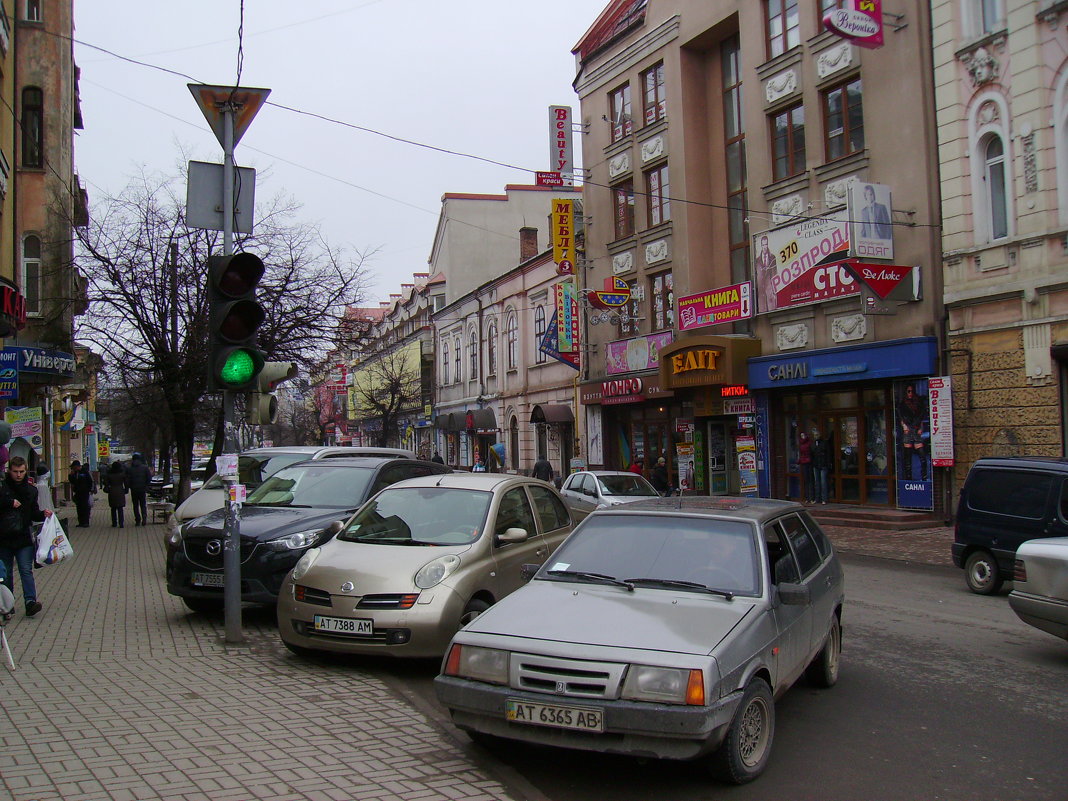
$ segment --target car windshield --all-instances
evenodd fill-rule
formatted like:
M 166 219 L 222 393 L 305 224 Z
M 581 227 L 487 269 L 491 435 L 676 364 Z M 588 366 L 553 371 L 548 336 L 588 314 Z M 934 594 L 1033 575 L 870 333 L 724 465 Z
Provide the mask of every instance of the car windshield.
M 759 596 L 761 589 L 756 543 L 751 526 L 747 523 L 686 516 L 598 514 L 590 516 L 544 565 L 537 578 L 542 580 L 584 581 L 580 574 L 594 574 L 634 583 L 636 587 L 655 588 L 657 579 L 665 582 L 662 588 L 677 591 L 686 587 L 669 586 L 667 582 L 693 582 L 695 591 L 710 588 L 740 595 Z
M 290 453 L 277 453 L 275 454 L 247 454 L 239 456 L 239 482 L 249 488 L 258 487 L 269 477 L 283 468 L 306 459 L 308 454 Z M 220 476 L 216 474 L 204 484 L 205 489 L 222 489 L 224 485 Z
M 648 496 L 658 496 L 658 494 L 648 481 L 636 474 L 627 475 L 613 475 L 597 476 L 602 495 L 639 497 Z
M 365 468 L 332 466 L 324 462 L 314 462 L 308 464 L 285 468 L 274 474 L 248 495 L 246 505 L 325 508 L 353 508 L 359 506 L 366 494 L 367 488 L 372 476 L 372 471 Z
M 486 527 L 487 513 L 492 496 L 491 492 L 440 487 L 391 487 L 382 491 L 355 516 L 337 538 L 344 541 L 376 544 L 433 546 L 464 545 L 477 541 Z

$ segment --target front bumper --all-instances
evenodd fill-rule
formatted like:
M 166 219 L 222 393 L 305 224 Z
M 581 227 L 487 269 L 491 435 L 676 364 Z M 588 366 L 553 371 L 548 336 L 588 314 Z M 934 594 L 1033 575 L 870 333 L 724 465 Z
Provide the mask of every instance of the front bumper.
M 1009 605 L 1022 621 L 1034 627 L 1052 634 L 1063 639 L 1068 639 L 1068 602 L 1044 596 L 1033 595 L 1014 590 L 1009 594 Z
M 274 605 L 286 576 L 305 551 L 270 551 L 262 547 L 242 543 L 241 584 L 241 601 L 266 605 Z M 167 588 L 169 593 L 181 597 L 223 600 L 223 588 L 199 586 L 192 583 L 194 573 L 223 574 L 222 555 L 211 561 L 198 562 L 189 558 L 182 543 L 175 547 L 167 546 Z
M 440 702 L 449 709 L 453 721 L 459 728 L 505 738 L 541 744 L 638 757 L 674 759 L 692 759 L 719 748 L 742 698 L 740 690 L 705 706 L 691 706 L 617 700 L 590 699 L 528 692 L 461 678 L 439 675 L 434 681 L 436 694 Z M 505 717 L 506 699 L 600 709 L 603 713 L 604 733 L 593 733 L 510 722 Z

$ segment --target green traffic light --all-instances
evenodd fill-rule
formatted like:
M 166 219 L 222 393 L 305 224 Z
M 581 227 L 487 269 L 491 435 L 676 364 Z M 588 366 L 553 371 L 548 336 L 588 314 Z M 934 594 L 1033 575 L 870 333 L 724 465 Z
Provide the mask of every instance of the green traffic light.
M 235 349 L 228 354 L 219 372 L 220 379 L 226 387 L 239 387 L 250 381 L 257 372 L 257 364 L 251 352 L 245 349 Z

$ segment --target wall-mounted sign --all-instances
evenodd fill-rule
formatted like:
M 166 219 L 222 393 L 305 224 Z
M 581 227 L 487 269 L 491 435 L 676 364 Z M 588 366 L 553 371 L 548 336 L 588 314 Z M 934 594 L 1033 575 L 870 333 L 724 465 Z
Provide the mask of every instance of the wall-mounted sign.
M 564 186 L 564 181 L 560 172 L 540 171 L 535 171 L 535 182 L 537 186 L 552 187 L 560 187 Z
M 847 192 L 847 214 L 851 224 L 850 247 L 851 255 L 865 259 L 893 259 L 893 228 L 891 216 L 892 206 L 890 186 L 879 184 L 854 183 L 849 185 Z
M 573 177 L 574 171 L 573 152 L 572 111 L 571 106 L 549 106 L 550 124 L 550 171 L 560 174 L 563 180 L 560 185 L 573 185 Z
M 697 386 L 738 385 L 745 382 L 748 377 L 747 358 L 760 355 L 760 340 L 736 337 L 693 336 L 676 342 L 660 351 L 661 384 L 666 389 Z
M 644 387 L 642 379 L 637 377 L 602 381 L 601 388 L 601 403 L 607 405 L 637 402 L 644 399 L 642 395 Z
M 818 302 L 858 293 L 861 289 L 852 274 L 841 264 L 849 255 L 849 224 L 847 215 L 841 214 L 835 216 L 809 219 L 764 232 L 753 236 L 754 268 L 759 313 Z
M 677 300 L 680 330 L 684 331 L 702 327 L 733 322 L 749 318 L 753 315 L 752 292 L 752 282 L 741 283 L 682 297 Z
M 755 413 L 755 403 L 753 398 L 735 398 L 733 399 L 725 399 L 723 402 L 723 413 L 726 415 L 751 415 Z
M 659 352 L 672 342 L 672 332 L 662 332 L 657 334 L 610 342 L 606 345 L 606 374 L 611 375 L 644 371 L 659 368 Z
M 19 394 L 18 371 L 17 367 L 19 354 L 13 349 L 4 349 L 0 354 L 0 399 L 11 400 L 17 399 Z
M 930 439 L 931 449 L 931 461 L 933 466 L 950 467 L 954 465 L 953 437 L 953 409 L 951 376 L 932 377 L 928 381 L 931 433 Z
M 841 37 L 849 40 L 862 47 L 873 49 L 883 46 L 884 42 L 881 0 L 852 0 L 852 7 L 832 10 L 823 17 L 824 28 Z
M 552 205 L 553 255 L 553 260 L 557 267 L 557 273 L 563 275 L 570 275 L 574 273 L 574 222 L 573 201 L 569 199 L 553 199 Z
M 34 347 L 20 346 L 4 347 L 4 352 L 14 352 L 18 354 L 18 369 L 20 373 L 41 373 L 49 375 L 68 377 L 75 377 L 76 358 L 71 354 L 63 352 Z
M 584 290 L 586 297 L 590 304 L 598 308 L 607 309 L 616 309 L 624 306 L 631 300 L 631 289 L 626 281 L 617 277 L 609 277 L 604 280 L 604 290 Z
M 720 388 L 720 396 L 724 398 L 731 398 L 747 396 L 748 394 L 748 387 L 744 385 L 725 385 Z
M 24 328 L 27 320 L 27 307 L 25 298 L 14 285 L 9 284 L 5 279 L 0 279 L 0 336 L 11 336 Z

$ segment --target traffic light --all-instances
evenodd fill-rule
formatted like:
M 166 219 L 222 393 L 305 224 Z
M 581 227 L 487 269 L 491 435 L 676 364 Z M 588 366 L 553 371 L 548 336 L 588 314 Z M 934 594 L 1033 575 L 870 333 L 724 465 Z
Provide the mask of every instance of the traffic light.
M 277 411 L 277 399 L 273 393 L 278 384 L 283 381 L 296 377 L 298 369 L 296 363 L 288 362 L 266 362 L 258 375 L 256 391 L 249 395 L 246 402 L 247 422 L 253 425 L 262 425 L 274 423 Z
M 257 378 L 265 363 L 265 355 L 257 346 L 257 330 L 265 319 L 264 309 L 256 298 L 256 288 L 264 272 L 264 263 L 252 253 L 237 253 L 230 256 L 210 257 L 208 266 L 209 348 L 208 391 L 247 390 L 257 388 Z

